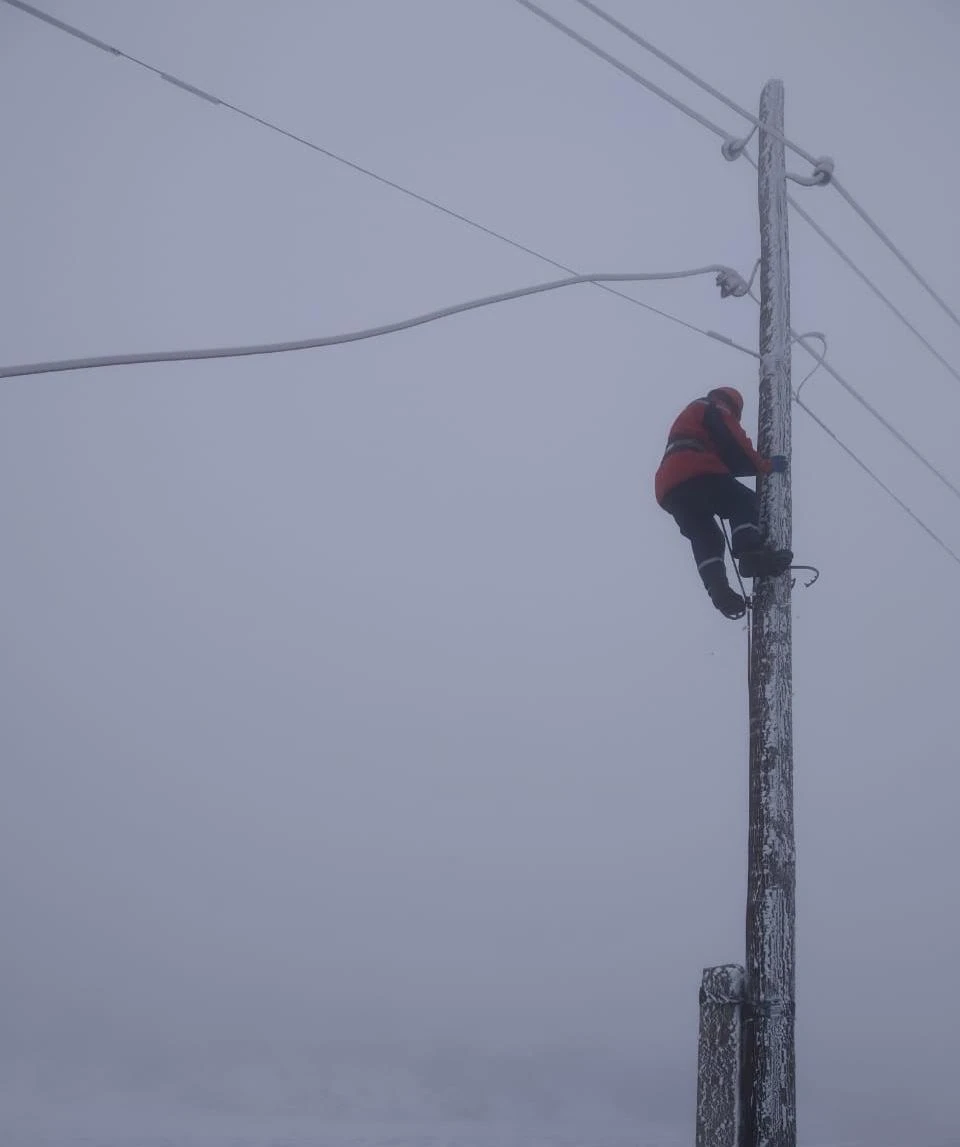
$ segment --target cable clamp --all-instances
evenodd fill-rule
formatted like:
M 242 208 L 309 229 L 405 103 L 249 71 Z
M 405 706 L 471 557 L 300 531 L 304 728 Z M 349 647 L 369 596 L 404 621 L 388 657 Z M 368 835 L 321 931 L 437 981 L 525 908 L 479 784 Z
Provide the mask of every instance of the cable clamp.
M 829 157 L 822 157 L 815 163 L 813 174 L 809 176 L 804 176 L 788 173 L 786 177 L 792 181 L 802 186 L 825 186 L 830 183 L 833 177 L 835 164 L 833 159 Z
M 752 138 L 757 129 L 756 124 L 749 134 L 744 139 L 739 139 L 732 137 L 727 137 L 721 146 L 721 151 L 724 158 L 729 161 L 735 161 L 741 156 L 745 148 Z
M 722 299 L 730 296 L 739 297 L 745 296 L 749 290 L 749 285 L 740 274 L 731 268 L 725 268 L 717 274 L 715 282 L 720 289 Z

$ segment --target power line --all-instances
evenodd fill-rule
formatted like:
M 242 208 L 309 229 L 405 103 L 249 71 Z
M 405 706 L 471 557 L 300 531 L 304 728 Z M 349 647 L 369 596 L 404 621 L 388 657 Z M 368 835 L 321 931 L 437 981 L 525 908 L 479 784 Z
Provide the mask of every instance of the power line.
M 960 500 L 960 489 L 923 455 L 921 451 L 916 447 L 866 399 L 864 395 L 845 378 L 826 360 L 825 356 L 818 356 L 807 343 L 807 336 L 799 335 L 791 329 L 791 338 L 805 349 L 813 358 L 821 362 L 824 369 L 869 413 L 930 472 Z M 751 290 L 748 295 L 759 307 L 759 300 Z
M 623 63 L 591 41 L 548 13 L 530 0 L 515 0 L 518 4 L 527 9 L 584 47 L 591 52 L 687 115 L 725 141 L 732 141 L 733 137 L 723 129 L 634 70 Z
M 960 566 L 960 556 L 953 550 L 889 487 L 879 477 L 858 455 L 827 426 L 825 422 L 806 405 L 802 400 L 795 396 L 795 402 L 892 500 L 942 549 Z
M 575 269 L 551 257 L 403 185 L 280 125 L 186 81 L 87 33 L 20 0 L 2 0 L 7 4 L 110 55 L 124 59 L 209 104 L 222 107 L 266 129 L 286 138 L 476 230 L 571 275 L 578 274 Z M 595 283 L 598 288 L 690 330 L 705 334 L 702 328 L 603 283 Z
M 7 4 L 115 57 L 120 57 L 213 106 L 221 106 L 250 121 L 282 136 L 464 224 L 571 275 L 577 273 L 573 268 L 555 259 L 360 164 L 229 101 L 95 37 L 20 0 L 4 0 Z M 929 342 L 799 205 L 791 197 L 790 202 L 798 212 L 906 325 L 937 359 L 960 381 L 960 374 Z M 746 118 L 757 122 L 755 117 L 627 27 L 606 14 L 589 0 L 577 0 L 583 4 Z M 681 326 L 701 334 L 708 333 L 696 325 L 604 284 L 596 284 L 599 288 Z M 702 118 L 630 69 L 623 69 L 632 77 L 704 123 Z M 563 30 L 567 29 L 527 0 L 517 0 Z M 619 62 L 597 48 L 604 59 L 620 68 Z M 594 46 L 568 29 L 575 38 L 593 50 Z M 706 121 L 712 131 L 729 138 L 722 130 Z M 806 153 L 791 145 L 807 158 Z
M 353 332 L 310 339 L 265 344 L 113 355 L 24 364 L 0 368 L 0 379 L 126 365 L 242 357 L 290 352 L 355 342 L 394 333 L 474 309 L 575 285 L 603 282 L 638 282 L 680 279 L 716 273 L 718 283 L 726 294 L 744 295 L 748 284 L 733 270 L 717 263 L 703 267 L 673 272 L 624 273 L 603 273 L 571 276 L 567 278 L 511 290 L 449 306 L 397 322 Z
M 3 0 L 7 4 L 115 57 L 120 57 L 213 106 L 221 106 L 257 124 L 489 236 L 574 276 L 573 268 L 511 238 L 306 138 L 188 82 L 19 0 Z M 302 342 L 259 347 L 161 353 L 143 356 L 113 356 L 102 359 L 85 359 L 8 368 L 0 373 L 1 378 L 35 373 L 89 368 L 93 366 L 152 361 L 173 361 L 186 358 L 219 357 L 234 353 L 249 354 L 271 353 L 331 344 L 329 340 L 306 340 Z M 605 291 L 688 329 L 755 358 L 760 355 L 717 332 L 706 330 L 615 289 L 607 283 L 580 277 Z M 914 514 L 811 410 L 798 400 L 798 404 L 898 503 L 954 560 L 960 560 L 925 523 Z M 611 63 L 727 140 L 729 135 L 609 56 Z M 333 336 L 334 341 L 355 340 L 429 321 L 442 315 L 437 312 L 403 323 L 345 336 Z M 748 119 L 755 118 L 690 73 L 689 77 Z M 677 63 L 644 41 L 644 46 L 678 69 L 687 72 Z M 527 6 L 565 31 L 559 23 L 531 5 Z M 812 162 L 816 161 L 787 140 L 783 142 Z M 487 303 L 477 303 L 446 309 L 448 313 Z M 821 364 L 822 358 L 805 347 Z M 609 55 L 596 49 L 603 59 Z
M 960 327 L 960 318 L 855 198 L 834 175 L 832 161 L 828 167 L 826 157 L 818 159 L 776 130 L 771 128 L 769 133 L 812 164 L 820 177 L 814 181 L 819 185 L 831 184 L 897 259 L 956 325 Z M 760 122 L 757 116 L 741 106 L 624 24 L 610 15 L 590 0 L 575 0 L 580 4 L 677 71 L 686 78 L 736 112 L 757 127 Z M 523 6 L 535 12 L 548 22 L 648 88 L 717 134 L 725 134 L 710 121 L 659 89 L 589 41 L 527 0 L 516 0 Z M 735 158 L 739 150 L 729 156 Z
M 58 19 L 20 0 L 2 0 L 7 4 L 113 56 L 122 58 L 212 105 L 223 107 L 242 117 L 326 157 L 465 224 L 502 241 L 530 255 L 552 262 L 540 253 L 488 228 L 461 214 L 366 167 L 225 99 L 196 86 L 114 46 L 91 36 L 76 27 Z
M 820 237 L 837 255 L 908 329 L 922 344 L 947 370 L 960 383 L 960 372 L 947 360 L 859 266 L 798 202 L 793 196 L 788 193 L 787 199 L 791 207 Z M 756 170 L 757 164 L 750 154 L 744 151 L 744 158 Z
M 932 463 L 898 430 L 850 383 L 823 357 L 822 364 L 824 369 L 904 447 L 957 498 L 960 499 L 960 489 Z M 791 336 L 815 359 L 819 357 L 808 345 L 805 336 L 800 336 L 791 330 Z
M 802 340 L 815 338 L 823 343 L 823 353 L 819 356 L 808 347 L 803 346 L 817 361 L 811 371 L 807 374 L 793 393 L 793 398 L 798 407 L 806 413 L 897 505 L 902 510 L 959 565 L 960 556 L 899 497 L 855 452 L 852 448 L 823 421 L 800 397 L 803 386 L 821 366 L 826 366 L 827 344 L 825 336 L 818 332 L 811 332 L 805 335 L 793 336 L 793 341 L 804 345 Z M 708 336 L 759 360 L 760 354 L 716 332 L 708 331 Z
M 590 0 L 575 0 L 579 4 L 610 25 L 678 72 L 697 86 L 758 127 L 760 126 L 759 118 L 724 94 L 623 23 L 612 16 Z M 764 124 L 764 130 L 779 140 L 787 147 L 816 167 L 821 161 L 771 126 Z
M 622 63 L 601 48 L 543 10 L 529 0 L 515 0 L 522 6 L 530 10 L 556 28 L 644 86 L 648 88 L 716 133 L 727 136 L 722 130 L 688 107 L 662 91 L 639 74 Z M 936 467 L 869 403 L 867 399 L 828 363 L 823 361 L 824 368 L 876 419 L 960 500 L 960 489 Z M 800 344 L 812 354 L 813 353 L 800 338 Z M 817 226 L 817 231 L 825 236 L 824 232 Z M 839 251 L 838 247 L 830 240 L 832 246 Z M 850 264 L 855 266 L 849 258 L 844 256 Z M 594 4 L 590 9 L 599 11 Z M 792 337 L 797 338 L 795 332 L 791 332 Z M 746 113 L 749 119 L 756 118 Z M 609 18 L 611 23 L 620 24 Z M 751 292 L 751 296 L 757 302 L 756 298 Z M 671 61 L 676 67 L 681 66 Z
M 885 245 L 959 328 L 960 326 L 960 317 L 943 299 L 857 201 L 835 177 L 830 182 L 841 196 L 881 240 Z
M 793 335 L 793 340 L 805 348 L 816 360 L 814 367 L 804 378 L 793 393 L 794 401 L 893 501 L 960 566 L 960 556 L 905 503 L 809 406 L 804 403 L 800 396 L 803 387 L 821 366 L 826 366 L 826 356 L 828 352 L 826 337 L 819 332 L 810 332 L 804 335 Z M 709 337 L 716 339 L 758 359 L 760 354 L 742 346 L 715 332 L 708 332 Z M 823 344 L 823 353 L 818 355 L 805 345 L 805 340 L 815 338 Z

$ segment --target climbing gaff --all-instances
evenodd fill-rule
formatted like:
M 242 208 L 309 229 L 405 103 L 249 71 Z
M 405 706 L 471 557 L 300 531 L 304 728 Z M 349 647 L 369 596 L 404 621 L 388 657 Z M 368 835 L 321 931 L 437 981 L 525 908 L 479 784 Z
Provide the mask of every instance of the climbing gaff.
M 803 570 L 808 571 L 813 575 L 809 579 L 804 581 L 804 588 L 809 588 L 820 578 L 820 569 L 811 565 L 791 565 L 790 570 Z M 792 586 L 796 585 L 796 578 L 792 578 Z

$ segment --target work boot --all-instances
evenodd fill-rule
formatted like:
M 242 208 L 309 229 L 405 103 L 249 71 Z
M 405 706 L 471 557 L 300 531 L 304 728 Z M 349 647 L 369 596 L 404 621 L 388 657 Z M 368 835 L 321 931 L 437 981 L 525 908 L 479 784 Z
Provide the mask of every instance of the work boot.
M 748 551 L 740 555 L 738 565 L 741 576 L 745 578 L 754 578 L 781 575 L 789 569 L 793 560 L 793 552 L 787 549 L 779 550 L 766 546 Z
M 743 597 L 732 589 L 727 584 L 710 586 L 707 591 L 715 607 L 727 618 L 736 619 L 743 617 L 746 611 L 746 603 Z

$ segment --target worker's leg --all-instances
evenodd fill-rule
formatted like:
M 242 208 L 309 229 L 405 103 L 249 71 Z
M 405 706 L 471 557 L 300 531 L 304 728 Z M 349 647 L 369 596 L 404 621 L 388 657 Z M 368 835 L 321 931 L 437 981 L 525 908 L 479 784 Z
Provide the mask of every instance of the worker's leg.
M 709 478 L 712 503 L 718 516 L 729 520 L 731 528 L 731 545 L 733 557 L 738 557 L 743 553 L 759 549 L 763 545 L 759 525 L 759 506 L 756 493 L 732 476 L 717 475 Z
M 717 476 L 707 479 L 711 484 L 713 503 L 718 515 L 729 520 L 731 524 L 731 546 L 733 554 L 737 559 L 741 575 L 745 577 L 771 576 L 786 572 L 794 558 L 791 550 L 778 550 L 765 543 L 759 527 L 759 503 L 755 493 L 731 476 Z
M 709 483 L 705 486 L 700 479 L 692 479 L 677 487 L 666 496 L 662 507 L 673 516 L 682 534 L 690 541 L 698 571 L 708 593 L 717 609 L 730 618 L 741 617 L 746 609 L 744 599 L 729 587 L 724 560 L 724 540 L 710 504 Z

